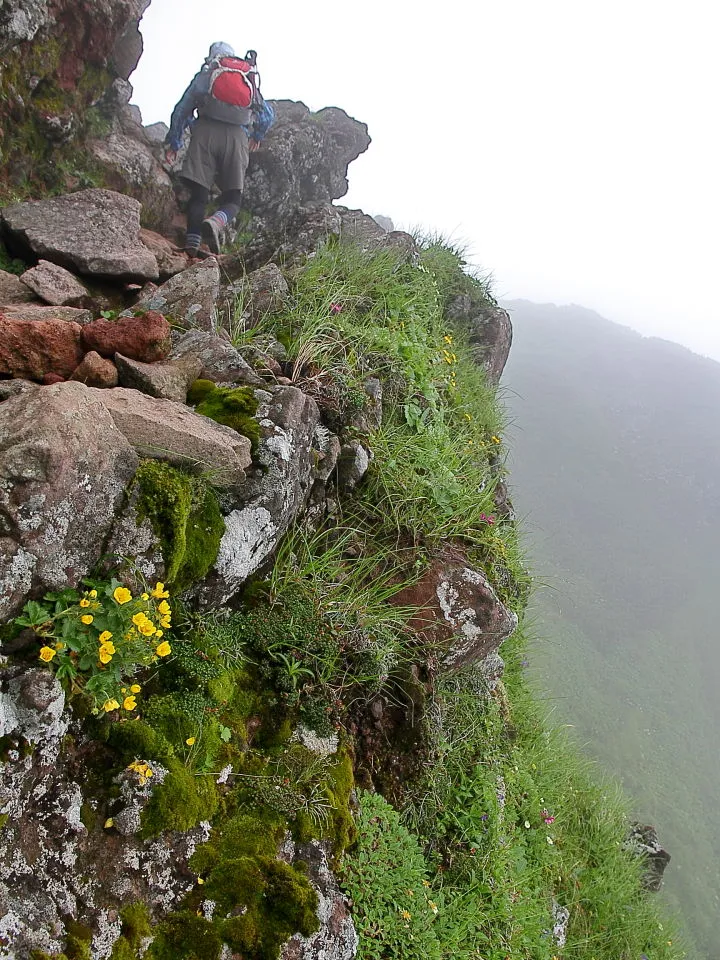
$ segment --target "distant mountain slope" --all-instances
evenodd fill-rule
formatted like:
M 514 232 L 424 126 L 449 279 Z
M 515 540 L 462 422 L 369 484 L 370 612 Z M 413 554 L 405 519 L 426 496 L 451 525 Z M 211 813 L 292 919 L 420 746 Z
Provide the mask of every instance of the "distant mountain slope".
M 720 828 L 714 808 L 720 795 L 718 736 L 720 732 L 720 651 L 717 600 L 720 578 L 720 365 L 667 341 L 645 338 L 586 309 L 510 301 L 515 338 L 503 381 L 506 402 L 514 421 L 511 433 L 513 495 L 538 576 L 548 587 L 538 591 L 535 605 L 539 635 L 535 665 L 561 713 L 608 768 L 619 774 L 636 800 L 638 816 L 655 822 L 674 859 L 666 875 L 668 898 L 680 904 L 704 957 L 720 957 Z

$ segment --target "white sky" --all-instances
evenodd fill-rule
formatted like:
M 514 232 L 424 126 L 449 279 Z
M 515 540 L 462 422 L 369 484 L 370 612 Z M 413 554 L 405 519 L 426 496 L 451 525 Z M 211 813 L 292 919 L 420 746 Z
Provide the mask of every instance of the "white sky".
M 720 296 L 714 285 L 720 251 L 720 136 L 718 122 L 720 4 L 715 0 L 439 0 L 422 6 L 415 0 L 365 0 L 354 7 L 332 0 L 276 0 L 271 4 L 233 0 L 153 0 L 141 24 L 146 52 L 132 80 L 145 123 L 166 120 L 215 39 L 228 41 L 240 52 L 256 48 L 266 98 L 303 100 L 312 110 L 335 104 L 368 125 L 373 142 L 368 152 L 350 166 L 350 193 L 339 203 L 390 216 L 398 227 L 422 226 L 467 243 L 471 260 L 494 273 L 496 295 L 584 305 L 646 334 L 662 336 L 720 360 Z

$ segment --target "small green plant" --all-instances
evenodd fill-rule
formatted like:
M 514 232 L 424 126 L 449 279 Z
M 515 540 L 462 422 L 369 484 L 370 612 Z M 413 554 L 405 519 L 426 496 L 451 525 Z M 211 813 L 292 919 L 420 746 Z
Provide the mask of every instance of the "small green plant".
M 444 953 L 435 929 L 438 916 L 444 908 L 442 893 L 433 890 L 420 844 L 401 822 L 399 814 L 379 795 L 363 792 L 360 796 L 357 845 L 345 862 L 342 875 L 343 885 L 353 902 L 355 923 L 360 939 L 359 959 L 366 960 L 437 960 L 449 955 Z
M 94 713 L 109 713 L 122 709 L 129 712 L 136 711 L 140 685 L 132 682 L 136 674 L 170 655 L 172 647 L 163 634 L 171 628 L 172 614 L 164 584 L 159 582 L 150 592 L 134 597 L 128 588 L 115 578 L 108 581 L 95 581 L 84 591 L 69 589 L 45 595 L 44 602 L 29 601 L 15 622 L 16 626 L 30 628 L 43 642 L 38 658 L 52 667 L 58 678 L 66 684 L 71 693 L 83 693 L 91 699 Z

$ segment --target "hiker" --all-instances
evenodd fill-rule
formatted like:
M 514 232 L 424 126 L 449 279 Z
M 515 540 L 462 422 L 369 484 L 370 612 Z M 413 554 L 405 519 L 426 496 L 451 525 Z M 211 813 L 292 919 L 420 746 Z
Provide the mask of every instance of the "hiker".
M 239 212 L 250 151 L 256 151 L 274 120 L 274 110 L 262 98 L 254 51 L 248 51 L 244 58 L 237 58 L 230 44 L 220 42 L 211 44 L 208 57 L 174 109 L 166 142 L 166 160 L 172 165 L 182 144 L 185 129 L 192 124 L 190 144 L 180 174 L 191 190 L 187 210 L 187 230 L 184 250 L 189 257 L 194 258 L 211 255 L 200 247 L 204 240 L 211 253 L 219 253 L 224 230 Z M 218 210 L 209 217 L 205 217 L 210 191 L 216 182 L 221 191 Z

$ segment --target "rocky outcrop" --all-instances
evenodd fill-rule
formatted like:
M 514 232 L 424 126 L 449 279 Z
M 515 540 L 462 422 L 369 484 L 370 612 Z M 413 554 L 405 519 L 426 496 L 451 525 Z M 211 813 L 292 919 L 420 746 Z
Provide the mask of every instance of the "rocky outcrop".
M 36 267 L 24 272 L 21 279 L 24 284 L 40 299 L 51 305 L 76 307 L 82 305 L 89 297 L 87 288 L 82 285 L 73 274 L 58 265 L 45 260 L 40 260 Z
M 185 327 L 197 327 L 210 331 L 215 329 L 215 308 L 220 288 L 220 274 L 217 262 L 214 258 L 209 258 L 173 276 L 159 287 L 143 293 L 135 306 L 138 309 L 158 311 L 173 319 L 176 324 Z
M 498 384 L 508 358 L 512 342 L 512 324 L 508 312 L 489 299 L 479 301 L 464 293 L 454 298 L 446 307 L 446 315 L 451 320 L 467 325 L 474 360 L 485 370 L 488 382 L 494 385 Z
M 342 196 L 348 191 L 347 166 L 369 147 L 370 141 L 366 125 L 355 120 L 339 108 L 331 107 L 312 113 L 302 102 L 278 101 L 273 103 L 276 113 L 276 121 L 262 149 L 253 156 L 246 183 L 244 205 L 253 215 L 256 229 L 265 234 L 284 232 L 298 207 L 313 201 L 329 202 Z
M 192 330 L 182 336 L 172 349 L 169 359 L 181 362 L 197 359 L 201 364 L 199 377 L 223 385 L 246 384 L 265 385 L 262 380 L 242 356 L 231 344 L 217 336 L 200 330 Z
M 16 613 L 27 597 L 75 583 L 91 569 L 102 552 L 102 545 L 138 464 L 137 455 L 96 395 L 79 383 L 67 383 L 19 394 L 0 404 L 0 618 L 6 619 Z
M 643 869 L 643 884 L 646 890 L 657 892 L 662 889 L 664 873 L 671 859 L 671 855 L 662 847 L 655 826 L 633 823 L 625 844 L 626 849 L 641 860 Z
M 438 667 L 450 672 L 495 657 L 500 646 L 515 630 L 518 622 L 517 615 L 501 602 L 491 584 L 482 571 L 470 566 L 459 552 L 448 551 L 433 561 L 424 576 L 415 584 L 402 590 L 393 600 L 398 604 L 416 607 L 418 611 L 410 620 L 417 633 L 425 639 L 430 649 L 441 651 Z M 491 673 L 497 674 L 497 663 L 493 660 Z
M 1 223 L 9 245 L 24 255 L 40 257 L 90 276 L 123 280 L 158 279 L 157 260 L 139 238 L 140 224 L 140 205 L 136 200 L 108 190 L 92 189 L 72 194 L 39 201 L 15 204 L 3 209 Z

